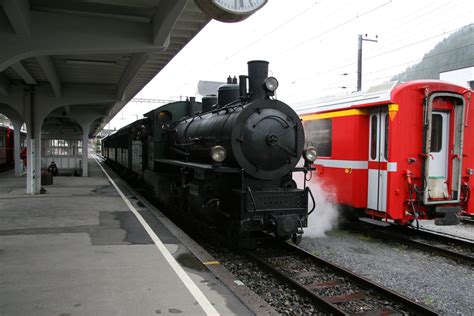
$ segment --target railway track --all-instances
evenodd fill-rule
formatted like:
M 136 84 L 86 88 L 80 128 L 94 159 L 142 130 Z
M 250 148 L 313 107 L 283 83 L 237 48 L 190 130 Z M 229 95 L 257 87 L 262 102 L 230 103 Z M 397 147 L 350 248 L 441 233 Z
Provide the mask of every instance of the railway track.
M 270 245 L 245 254 L 279 279 L 289 285 L 303 295 L 314 301 L 316 305 L 329 314 L 338 315 L 378 315 L 409 314 L 438 315 L 435 311 L 394 291 L 377 284 L 348 270 L 315 256 L 308 252 L 292 244 L 283 242 L 274 242 Z
M 362 223 L 352 223 L 349 229 L 367 234 L 369 236 L 385 240 L 393 241 L 441 256 L 449 258 L 458 262 L 474 266 L 474 241 L 469 239 L 447 234 L 443 234 L 426 229 L 418 229 L 402 227 L 390 227 L 380 228 Z
M 464 223 L 470 224 L 474 224 L 474 216 L 461 216 L 461 221 Z

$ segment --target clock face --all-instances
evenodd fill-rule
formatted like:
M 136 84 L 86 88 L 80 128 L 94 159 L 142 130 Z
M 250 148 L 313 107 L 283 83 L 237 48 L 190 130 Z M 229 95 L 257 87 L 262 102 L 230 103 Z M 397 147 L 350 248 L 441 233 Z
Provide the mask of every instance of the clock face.
M 201 10 L 206 13 L 211 17 L 219 21 L 226 22 L 236 22 L 244 20 L 258 10 L 267 3 L 268 0 L 194 0 Z
M 247 14 L 255 11 L 262 7 L 268 0 L 211 0 L 214 4 L 222 9 L 227 11 L 231 13 L 240 14 Z

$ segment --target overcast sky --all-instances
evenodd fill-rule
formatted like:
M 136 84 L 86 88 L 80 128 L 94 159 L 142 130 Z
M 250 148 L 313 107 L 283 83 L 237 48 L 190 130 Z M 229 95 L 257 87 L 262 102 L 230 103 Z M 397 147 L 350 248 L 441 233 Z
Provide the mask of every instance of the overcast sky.
M 358 34 L 367 34 L 370 39 L 378 38 L 378 42 L 363 42 L 363 90 L 373 85 L 387 81 L 394 75 L 416 63 L 441 40 L 466 25 L 474 23 L 474 0 L 366 0 L 362 1 L 346 0 L 270 0 L 263 8 L 245 21 L 233 24 L 212 21 L 136 96 L 140 98 L 165 99 L 177 99 L 196 95 L 198 80 L 224 81 L 229 75 L 247 74 L 247 61 L 257 59 L 269 60 L 271 74 L 280 81 L 277 98 L 289 104 L 303 100 L 330 95 L 349 93 L 356 90 L 357 56 Z M 108 127 L 119 128 L 139 118 L 158 104 L 130 103 L 111 122 Z

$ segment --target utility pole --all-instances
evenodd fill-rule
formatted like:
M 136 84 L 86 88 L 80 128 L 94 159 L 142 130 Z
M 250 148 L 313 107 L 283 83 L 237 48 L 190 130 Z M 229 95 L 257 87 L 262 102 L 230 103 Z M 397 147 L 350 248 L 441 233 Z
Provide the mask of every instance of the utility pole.
M 367 38 L 367 34 L 366 33 L 364 38 L 363 35 L 359 34 L 358 37 L 358 62 L 357 81 L 357 91 L 361 91 L 362 87 L 362 42 L 365 41 L 373 42 L 377 42 L 378 36 L 376 34 L 375 39 L 371 39 Z

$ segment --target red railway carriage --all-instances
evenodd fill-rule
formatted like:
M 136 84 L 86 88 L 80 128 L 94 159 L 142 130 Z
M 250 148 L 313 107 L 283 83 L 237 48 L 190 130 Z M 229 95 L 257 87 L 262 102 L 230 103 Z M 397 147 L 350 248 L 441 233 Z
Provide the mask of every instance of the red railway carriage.
M 8 127 L 0 126 L 0 169 L 3 170 L 13 166 L 14 164 L 14 130 Z M 23 147 L 24 140 L 26 136 L 26 133 L 21 133 L 21 141 L 20 146 Z
M 1 126 L 0 127 L 0 167 L 8 165 L 13 164 L 13 130 L 7 127 Z
M 311 143 L 317 147 L 319 156 L 315 163 L 318 176 L 313 178 L 328 190 L 333 191 L 338 203 L 348 207 L 352 210 L 362 210 L 367 217 L 398 223 L 403 225 L 418 219 L 436 218 L 436 224 L 457 224 L 459 214 L 474 215 L 474 199 L 469 199 L 474 182 L 474 95 L 469 89 L 442 81 L 414 81 L 401 84 L 391 83 L 370 89 L 365 93 L 307 103 L 299 108 L 306 134 L 306 143 Z

